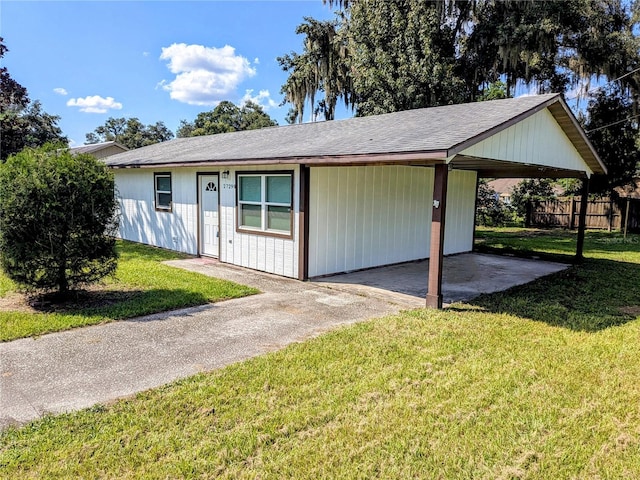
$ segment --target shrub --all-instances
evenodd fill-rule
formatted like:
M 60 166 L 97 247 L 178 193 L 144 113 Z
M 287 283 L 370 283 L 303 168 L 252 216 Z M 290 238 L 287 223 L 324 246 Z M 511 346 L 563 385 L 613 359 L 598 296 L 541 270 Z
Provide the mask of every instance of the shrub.
M 115 271 L 117 264 L 114 235 L 117 227 L 117 205 L 115 200 L 113 175 L 104 164 L 87 154 L 73 155 L 68 150 L 48 145 L 38 148 L 28 148 L 7 159 L 6 163 L 0 165 L 0 265 L 9 277 L 24 287 L 47 290 L 57 289 L 63 296 L 71 289 L 95 282 Z
M 480 179 L 478 184 L 476 218 L 476 224 L 484 226 L 504 226 L 509 222 L 512 216 L 511 211 L 500 199 L 494 189 L 490 187 L 485 179 Z

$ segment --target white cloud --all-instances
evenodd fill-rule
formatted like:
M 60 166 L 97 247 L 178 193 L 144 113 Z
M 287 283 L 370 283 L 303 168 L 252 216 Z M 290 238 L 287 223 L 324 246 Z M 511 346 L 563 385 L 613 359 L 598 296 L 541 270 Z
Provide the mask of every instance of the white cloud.
M 256 65 L 260 64 L 259 58 L 257 56 L 254 60 L 254 64 Z
M 271 98 L 269 90 L 260 90 L 257 96 L 252 96 L 253 89 L 246 89 L 245 93 L 240 102 L 241 106 L 249 101 L 261 105 L 266 111 L 270 108 L 274 108 L 279 106 L 278 103 Z
M 95 94 L 94 96 L 88 96 L 84 98 L 73 98 L 68 100 L 66 105 L 72 107 L 80 107 L 80 112 L 93 113 L 105 113 L 109 110 L 118 110 L 122 109 L 122 104 L 115 101 L 113 97 L 108 97 L 104 98 Z
M 150 52 L 145 51 L 141 54 L 143 54 L 143 56 L 148 57 L 150 54 Z
M 59 88 L 54 88 L 53 91 L 57 94 L 64 96 L 68 95 L 68 93 L 65 88 L 57 87 Z
M 168 69 L 177 76 L 170 82 L 163 81 L 158 84 L 165 90 L 170 92 L 170 97 L 181 102 L 193 105 L 215 105 L 221 101 L 227 99 L 244 79 L 255 75 L 256 71 L 247 59 L 235 53 L 235 49 L 228 45 L 221 48 L 209 47 L 181 43 L 162 48 L 160 59 L 169 61 Z

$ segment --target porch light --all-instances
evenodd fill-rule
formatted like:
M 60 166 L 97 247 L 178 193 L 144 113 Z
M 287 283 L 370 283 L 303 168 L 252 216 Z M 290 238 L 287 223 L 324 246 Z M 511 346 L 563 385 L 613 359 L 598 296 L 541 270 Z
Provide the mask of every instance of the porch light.
M 229 170 L 226 170 L 222 172 L 222 175 L 221 173 L 223 179 L 227 179 L 229 178 L 229 174 L 230 174 Z

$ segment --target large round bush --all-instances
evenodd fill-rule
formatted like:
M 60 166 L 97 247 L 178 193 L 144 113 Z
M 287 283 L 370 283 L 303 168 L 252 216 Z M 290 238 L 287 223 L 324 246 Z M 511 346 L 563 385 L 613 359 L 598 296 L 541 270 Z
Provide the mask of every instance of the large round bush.
M 87 154 L 72 155 L 68 150 L 49 145 L 35 149 L 26 149 L 7 159 L 6 163 L 0 165 L 0 264 L 7 275 L 21 285 L 38 289 L 57 290 L 63 294 L 72 289 L 95 282 L 115 271 L 117 264 L 114 236 L 117 228 L 117 205 L 115 200 L 113 175 L 106 165 Z

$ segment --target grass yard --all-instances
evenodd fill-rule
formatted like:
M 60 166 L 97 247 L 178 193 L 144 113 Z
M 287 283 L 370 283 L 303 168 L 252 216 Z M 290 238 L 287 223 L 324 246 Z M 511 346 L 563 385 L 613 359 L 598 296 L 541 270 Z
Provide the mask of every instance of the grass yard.
M 0 271 L 0 342 L 83 326 L 90 325 L 191 306 L 257 293 L 256 289 L 163 265 L 161 261 L 188 257 L 176 253 L 129 242 L 118 242 L 120 258 L 115 278 L 107 278 L 99 289 L 82 293 L 76 302 L 60 307 L 53 305 L 44 305 L 33 308 L 24 301 L 24 296 L 15 291 L 15 285 Z
M 0 438 L 0 478 L 420 478 L 543 479 L 640 478 L 640 236 L 623 244 L 618 235 L 588 232 L 586 263 L 510 291 L 484 296 L 471 304 L 459 304 L 445 311 L 419 310 L 357 324 L 255 359 L 140 394 L 134 398 L 67 415 L 45 418 L 23 427 L 6 430 Z M 572 235 L 565 232 L 482 231 L 478 239 L 487 247 L 533 245 L 553 255 L 571 254 Z

